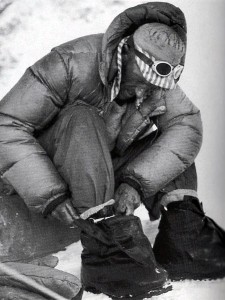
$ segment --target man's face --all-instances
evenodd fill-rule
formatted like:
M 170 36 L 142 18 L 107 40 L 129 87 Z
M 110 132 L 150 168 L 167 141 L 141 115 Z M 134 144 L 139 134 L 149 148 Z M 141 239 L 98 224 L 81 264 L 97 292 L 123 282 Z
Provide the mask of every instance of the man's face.
M 134 53 L 130 52 L 129 55 L 124 56 L 122 71 L 122 75 L 120 89 L 117 99 L 121 102 L 129 102 L 137 100 L 135 99 L 139 97 L 140 97 L 140 90 L 144 99 L 147 98 L 156 90 L 161 88 L 157 86 L 153 85 L 145 80 L 145 79 L 141 73 L 135 60 L 135 58 Z

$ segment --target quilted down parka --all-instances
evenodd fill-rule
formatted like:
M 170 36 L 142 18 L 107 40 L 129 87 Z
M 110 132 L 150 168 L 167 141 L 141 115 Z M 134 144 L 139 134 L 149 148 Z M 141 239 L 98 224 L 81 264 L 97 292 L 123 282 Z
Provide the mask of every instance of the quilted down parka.
M 29 207 L 44 212 L 49 205 L 60 203 L 65 199 L 68 187 L 59 174 L 51 160 L 36 139 L 37 134 L 54 122 L 55 118 L 61 110 L 79 100 L 102 110 L 110 100 L 110 94 L 112 83 L 117 71 L 115 60 L 115 55 L 118 44 L 122 38 L 133 33 L 141 24 L 153 22 L 160 22 L 172 27 L 181 37 L 186 45 L 186 25 L 183 13 L 175 6 L 165 3 L 152 2 L 136 6 L 123 12 L 113 20 L 105 34 L 100 34 L 85 36 L 66 43 L 55 48 L 47 55 L 26 70 L 25 74 L 3 99 L 0 103 L 0 170 L 2 178 L 11 184 Z M 156 192 L 168 182 L 177 176 L 192 164 L 200 148 L 202 139 L 202 131 L 200 115 L 199 111 L 186 96 L 178 86 L 176 89 L 162 92 L 159 101 L 149 109 L 148 113 L 144 115 L 135 113 L 130 117 L 126 127 L 130 131 L 119 137 L 118 151 L 122 156 L 125 150 L 137 137 L 139 131 L 149 124 L 149 117 L 158 117 L 158 130 L 160 134 L 154 143 L 126 165 L 121 174 L 121 181 L 128 182 L 138 188 L 144 197 L 148 197 Z

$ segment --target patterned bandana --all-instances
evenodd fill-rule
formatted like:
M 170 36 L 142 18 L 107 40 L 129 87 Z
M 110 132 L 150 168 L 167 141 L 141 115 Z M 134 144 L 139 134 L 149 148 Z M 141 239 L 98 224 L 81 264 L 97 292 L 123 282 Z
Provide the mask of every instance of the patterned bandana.
M 149 82 L 154 85 L 167 89 L 174 89 L 183 69 L 183 66 L 179 65 L 175 67 L 174 68 L 170 75 L 166 76 L 161 76 L 156 73 L 153 68 L 152 65 L 147 64 L 140 56 L 135 55 L 135 59 L 138 66 L 144 78 Z M 117 51 L 117 62 L 118 72 L 116 77 L 115 77 L 111 91 L 111 101 L 113 101 L 119 93 L 121 80 L 122 76 L 122 51 L 123 47 L 126 43 L 130 36 L 128 36 L 121 40 L 121 41 L 118 46 Z M 152 56 L 151 56 L 145 51 L 141 49 L 138 45 L 134 44 L 135 49 L 142 54 L 145 58 L 150 59 L 153 63 L 157 60 Z
M 118 94 L 120 89 L 120 85 L 122 76 L 122 49 L 124 45 L 127 41 L 129 37 L 129 36 L 121 40 L 121 41 L 118 46 L 117 51 L 117 62 L 118 72 L 116 77 L 115 77 L 111 91 L 111 101 L 113 101 L 116 97 Z
M 167 89 L 172 89 L 176 88 L 176 84 L 180 76 L 183 69 L 183 66 L 179 65 L 173 68 L 172 72 L 167 76 L 161 76 L 157 74 L 153 68 L 154 62 L 156 61 L 155 57 L 151 56 L 145 51 L 135 44 L 135 48 L 146 57 L 152 61 L 152 65 L 147 64 L 142 58 L 136 55 L 135 54 L 135 59 L 140 70 L 144 78 L 149 82 L 154 85 Z

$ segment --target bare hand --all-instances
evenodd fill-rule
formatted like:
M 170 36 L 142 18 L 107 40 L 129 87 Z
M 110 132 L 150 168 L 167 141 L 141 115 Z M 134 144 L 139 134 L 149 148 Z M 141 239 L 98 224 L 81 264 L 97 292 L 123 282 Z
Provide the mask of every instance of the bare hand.
M 120 214 L 131 215 L 133 214 L 135 209 L 140 206 L 141 202 L 139 193 L 134 188 L 129 185 L 125 183 L 122 183 L 118 188 L 115 193 L 114 198 L 116 202 L 115 207 L 116 214 Z

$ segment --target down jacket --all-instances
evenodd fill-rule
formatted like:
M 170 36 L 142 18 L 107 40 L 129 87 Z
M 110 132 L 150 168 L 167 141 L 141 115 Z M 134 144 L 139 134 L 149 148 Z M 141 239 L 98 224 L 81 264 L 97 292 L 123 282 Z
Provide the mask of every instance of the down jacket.
M 101 110 L 109 102 L 112 83 L 116 73 L 115 55 L 118 44 L 123 37 L 132 34 L 141 24 L 155 22 L 163 23 L 174 28 L 186 44 L 186 25 L 183 13 L 176 7 L 167 3 L 152 2 L 133 7 L 123 12 L 113 20 L 105 34 L 101 34 L 85 36 L 66 43 L 55 48 L 47 55 L 26 70 L 25 74 L 3 99 L 0 103 L 0 168 L 1 176 L 13 186 L 29 207 L 44 212 L 49 205 L 63 198 L 67 193 L 67 186 L 44 150 L 35 138 L 36 133 L 45 129 L 62 109 L 80 100 Z M 149 117 L 157 117 L 160 135 L 154 143 L 124 167 L 121 177 L 121 181 L 128 181 L 140 190 L 144 198 L 148 198 L 181 173 L 193 163 L 201 145 L 202 139 L 202 130 L 200 112 L 186 96 L 178 86 L 175 90 L 162 91 L 160 99 L 150 107 L 148 113 L 144 115 L 136 112 L 129 120 L 128 132 L 121 131 L 117 147 L 122 156 L 129 144 L 136 140 L 139 133 L 149 124 Z

